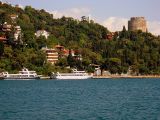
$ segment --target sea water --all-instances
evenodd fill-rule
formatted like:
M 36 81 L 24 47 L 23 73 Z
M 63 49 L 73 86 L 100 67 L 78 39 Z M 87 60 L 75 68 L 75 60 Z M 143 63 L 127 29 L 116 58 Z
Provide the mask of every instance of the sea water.
M 14 80 L 6 81 L 0 81 L 0 120 L 160 120 L 160 79 L 91 79 L 87 80 L 44 80 L 22 81 L 12 81 Z

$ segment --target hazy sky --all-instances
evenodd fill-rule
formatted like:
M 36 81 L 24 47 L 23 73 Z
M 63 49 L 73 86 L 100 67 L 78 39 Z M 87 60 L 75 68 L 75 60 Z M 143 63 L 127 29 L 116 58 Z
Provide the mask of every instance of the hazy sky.
M 160 7 L 160 0 L 0 0 L 4 2 L 6 1 L 14 5 L 19 4 L 23 6 L 30 5 L 35 8 L 40 9 L 44 9 L 50 12 L 54 13 L 55 18 L 56 17 L 60 17 L 64 15 L 66 16 L 70 16 L 75 18 L 80 19 L 80 17 L 84 15 L 86 16 L 90 15 L 92 19 L 109 28 L 109 30 L 115 31 L 116 30 L 121 30 L 123 25 L 127 26 L 127 22 L 130 17 L 135 16 L 144 16 L 148 22 L 148 27 L 149 31 L 155 34 L 160 34 L 160 13 L 159 15 Z

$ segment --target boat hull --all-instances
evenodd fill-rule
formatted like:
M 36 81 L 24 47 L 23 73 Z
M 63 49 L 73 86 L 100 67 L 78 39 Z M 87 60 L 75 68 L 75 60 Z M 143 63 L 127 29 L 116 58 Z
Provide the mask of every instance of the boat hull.
M 51 79 L 76 79 L 74 80 L 79 79 L 88 79 L 93 77 L 91 76 L 51 76 Z
M 84 71 L 77 71 L 77 69 L 72 69 L 72 73 L 61 73 L 57 72 L 57 73 L 52 72 L 52 74 L 50 78 L 53 79 L 76 79 L 74 80 L 79 79 L 88 79 L 93 77 Z
M 10 77 L 5 77 L 2 79 L 7 80 L 33 80 L 40 79 L 40 77 L 26 77 L 28 78 L 24 77 L 19 78 L 17 77 L 18 78 Z
M 26 68 L 23 68 L 21 72 L 20 70 L 18 74 L 10 74 L 7 72 L 3 72 L 1 73 L 1 77 L 5 80 L 28 80 L 39 79 L 41 78 L 37 75 L 36 71 L 30 71 Z

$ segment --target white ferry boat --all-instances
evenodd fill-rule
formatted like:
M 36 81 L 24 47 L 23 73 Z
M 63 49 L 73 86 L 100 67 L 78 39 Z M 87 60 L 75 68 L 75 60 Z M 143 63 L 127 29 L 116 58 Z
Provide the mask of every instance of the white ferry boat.
M 21 72 L 20 70 L 18 74 L 10 74 L 7 72 L 2 72 L 3 79 L 5 80 L 9 79 L 10 80 L 25 79 L 23 80 L 36 79 L 40 79 L 40 78 L 35 71 L 30 71 L 26 68 L 23 68 Z
M 51 79 L 88 79 L 93 77 L 91 75 L 87 75 L 89 74 L 84 71 L 77 71 L 76 69 L 72 69 L 72 73 L 61 73 L 57 72 L 57 73 L 52 72 Z

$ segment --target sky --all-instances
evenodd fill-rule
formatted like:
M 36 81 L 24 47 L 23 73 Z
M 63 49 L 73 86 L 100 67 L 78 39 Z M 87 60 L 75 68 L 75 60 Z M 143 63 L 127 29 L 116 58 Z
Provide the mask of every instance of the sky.
M 151 32 L 156 35 L 160 35 L 160 15 L 159 13 L 160 9 L 159 4 L 160 6 L 160 0 L 0 0 L 3 2 L 8 2 L 13 5 L 18 4 L 24 7 L 24 6 L 29 5 L 37 9 L 44 9 L 49 12 L 53 14 L 55 18 L 59 18 L 63 16 L 72 17 L 76 19 L 81 19 L 81 16 L 91 16 L 91 20 L 92 19 L 96 22 L 97 22 L 106 27 L 111 31 L 117 31 L 121 30 L 124 25 L 128 28 L 127 24 L 130 17 L 139 17 L 144 16 L 147 21 L 147 23 L 148 31 Z

